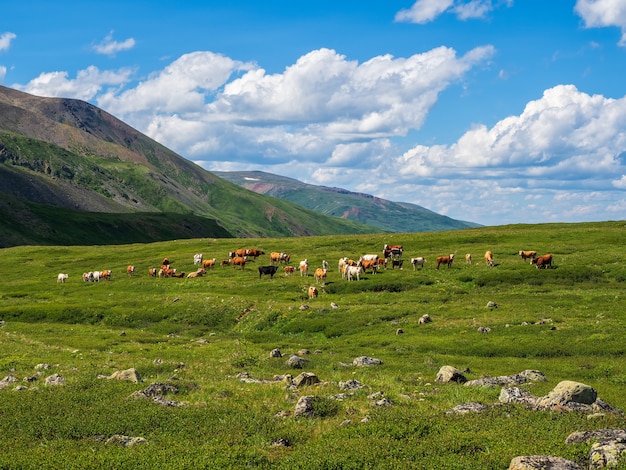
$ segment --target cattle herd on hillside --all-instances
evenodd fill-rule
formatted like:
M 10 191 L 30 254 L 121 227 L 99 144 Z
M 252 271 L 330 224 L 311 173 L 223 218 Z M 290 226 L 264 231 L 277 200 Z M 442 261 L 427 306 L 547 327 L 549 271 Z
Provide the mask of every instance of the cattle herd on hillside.
M 205 275 L 219 265 L 223 268 L 229 266 L 243 270 L 251 262 L 256 262 L 257 258 L 265 255 L 265 251 L 251 248 L 241 248 L 228 253 L 228 258 L 223 258 L 218 262 L 217 258 L 204 259 L 203 254 L 197 253 L 192 256 L 195 269 L 187 274 L 172 267 L 169 258 L 164 258 L 159 267 L 148 268 L 147 273 L 150 277 L 161 278 L 197 278 Z M 348 281 L 360 281 L 366 273 L 375 274 L 382 270 L 391 269 L 403 269 L 405 260 L 403 256 L 403 245 L 392 245 L 384 244 L 381 256 L 374 253 L 361 255 L 358 259 L 343 257 L 338 260 L 337 268 L 342 279 Z M 272 279 L 279 270 L 287 277 L 298 273 L 302 277 L 309 278 L 309 262 L 306 258 L 295 265 L 291 265 L 291 254 L 282 252 L 270 252 L 268 265 L 257 266 L 259 277 L 268 276 Z M 538 256 L 536 251 L 521 250 L 518 254 L 524 262 L 530 259 L 529 263 L 539 269 L 552 268 L 552 253 Z M 111 280 L 112 270 L 86 272 L 82 274 L 82 282 L 97 282 Z M 321 266 L 312 269 L 316 284 L 325 284 L 329 270 L 329 262 L 323 259 Z M 455 259 L 455 253 L 437 256 L 434 265 L 437 271 L 442 266 L 451 267 Z M 422 256 L 406 259 L 414 271 L 425 269 L 426 259 Z M 492 251 L 488 250 L 484 255 L 485 264 L 491 267 L 496 266 Z M 60 272 L 57 277 L 57 283 L 65 283 L 70 275 Z M 130 277 L 135 276 L 135 265 L 127 265 L 126 274 Z M 312 285 L 308 292 L 310 298 L 318 297 L 319 291 Z M 468 252 L 465 256 L 465 264 L 472 264 L 472 255 Z

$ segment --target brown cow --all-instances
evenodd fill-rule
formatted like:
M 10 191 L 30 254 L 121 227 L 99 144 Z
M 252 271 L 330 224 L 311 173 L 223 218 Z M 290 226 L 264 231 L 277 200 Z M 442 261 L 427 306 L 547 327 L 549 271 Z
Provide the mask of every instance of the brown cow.
M 315 276 L 316 282 L 318 284 L 320 280 L 324 284 L 326 280 L 327 270 L 328 269 L 317 268 L 315 272 Z
M 287 276 L 292 275 L 295 271 L 295 267 L 291 266 L 286 266 L 284 269 L 285 275 Z
M 485 260 L 487 265 L 490 266 L 494 266 L 493 256 L 492 251 L 488 250 L 485 254 L 484 257 Z
M 311 286 L 308 290 L 308 295 L 309 299 L 312 299 L 318 297 L 319 292 L 317 288 L 315 286 Z
M 225 259 L 221 260 L 221 266 L 229 266 L 232 261 L 232 259 L 228 258 L 230 259 Z
M 232 261 L 233 268 L 235 268 L 237 266 L 241 266 L 242 271 L 243 270 L 245 266 L 247 259 L 247 257 L 245 256 L 238 256 L 232 259 Z
M 135 268 L 133 265 L 128 265 L 127 268 L 127 273 L 130 277 L 131 276 L 134 274 Z
M 198 268 L 197 271 L 189 273 L 187 276 L 187 278 L 195 278 L 203 276 L 207 272 L 206 269 L 202 268 Z
M 256 249 L 247 249 L 245 255 L 249 257 L 251 257 L 255 259 L 259 256 L 263 255 L 266 253 L 264 251 Z
M 156 277 L 158 272 L 156 268 L 149 268 L 148 271 L 149 276 L 152 277 Z
M 553 260 L 552 254 L 548 254 L 532 259 L 531 260 L 531 264 L 535 264 L 537 268 L 538 269 L 547 268 L 548 266 L 552 269 L 552 258 Z
M 212 259 L 203 260 L 202 263 L 202 268 L 207 269 L 213 269 L 215 265 L 216 261 L 216 258 L 214 258 Z
M 449 254 L 451 255 L 444 256 L 440 256 L 436 258 L 436 268 L 438 271 L 440 264 L 447 264 L 448 268 L 450 268 L 452 264 L 454 258 L 454 254 Z
M 281 253 L 277 252 L 271 252 L 270 255 L 270 263 L 273 264 L 274 262 L 278 263 L 279 262 L 281 257 Z
M 527 259 L 531 259 L 531 265 L 532 263 L 532 259 L 536 258 L 537 256 L 537 252 L 535 251 L 524 251 L 522 250 L 518 252 L 524 262 Z
M 376 274 L 376 272 L 378 264 L 377 259 L 375 260 L 361 259 L 357 264 L 357 266 L 361 266 L 363 269 L 364 274 L 367 269 L 371 269 L 372 270 L 372 274 Z

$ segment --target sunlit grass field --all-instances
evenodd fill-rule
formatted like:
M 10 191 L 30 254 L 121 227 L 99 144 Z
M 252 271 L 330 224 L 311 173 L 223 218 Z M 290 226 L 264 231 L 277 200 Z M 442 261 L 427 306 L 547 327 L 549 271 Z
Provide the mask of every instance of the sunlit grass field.
M 530 368 L 544 372 L 548 381 L 521 386 L 542 397 L 562 380 L 574 380 L 593 386 L 603 401 L 626 410 L 626 221 L 600 223 L 523 225 L 478 228 L 451 232 L 265 239 L 196 239 L 137 245 L 72 247 L 20 247 L 1 250 L 0 275 L 0 379 L 10 375 L 18 380 L 0 391 L 0 468 L 333 468 L 504 469 L 516 455 L 550 454 L 585 464 L 590 444 L 564 444 L 572 431 L 626 426 L 624 416 L 609 414 L 590 421 L 585 414 L 530 411 L 519 405 L 497 405 L 500 388 L 479 388 L 434 382 L 440 366 L 451 365 L 465 371 L 467 379 L 514 374 Z M 228 252 L 243 247 L 263 249 L 266 254 L 242 269 L 218 266 L 199 279 L 148 277 L 148 268 L 159 267 L 165 256 L 178 271 L 194 272 L 193 255 L 201 252 L 205 258 L 228 259 Z M 404 245 L 404 269 L 388 269 L 352 282 L 343 281 L 337 270 L 338 258 L 382 253 L 384 243 Z M 269 264 L 270 251 L 290 252 L 292 266 L 308 258 L 310 276 L 276 274 L 259 278 L 258 266 Z M 186 406 L 168 407 L 130 396 L 154 383 L 174 384 L 179 393 L 166 396 Z M 272 377 L 305 371 L 317 374 L 320 384 L 292 389 Z M 317 417 L 293 419 L 296 400 L 304 394 L 321 398 Z M 518 256 L 519 249 L 554 254 L 554 268 L 538 270 Z M 446 416 L 445 411 L 469 401 L 491 405 L 487 413 Z M 129 448 L 105 443 L 115 433 L 146 438 L 146 442 Z M 328 398 L 341 393 L 338 383 L 356 379 L 366 386 L 340 401 Z M 101 378 L 134 367 L 144 380 L 136 383 Z M 111 281 L 82 282 L 82 272 L 112 269 Z M 289 368 L 286 359 L 301 350 L 309 350 L 303 370 Z M 315 283 L 312 273 L 325 259 L 331 264 L 325 285 Z M 370 367 L 352 367 L 354 357 L 378 357 L 384 364 Z M 453 266 L 435 269 L 435 256 L 455 253 Z M 45 386 L 45 376 L 59 373 L 65 380 L 65 386 Z M 370 396 L 380 391 L 392 406 L 376 406 Z M 424 255 L 425 267 L 414 272 L 409 259 Z M 488 267 L 482 258 L 486 250 L 492 250 L 496 266 Z M 246 383 L 237 377 L 242 371 L 264 383 Z M 320 297 L 308 300 L 307 288 L 317 284 Z M 417 320 L 426 313 L 434 320 L 421 326 Z M 57 273 L 70 274 L 66 283 L 57 283 Z M 269 358 L 273 348 L 280 348 L 283 358 Z M 125 273 L 128 264 L 136 266 L 134 277 Z M 465 253 L 472 253 L 473 264 L 465 263 Z M 34 369 L 45 362 L 48 370 Z

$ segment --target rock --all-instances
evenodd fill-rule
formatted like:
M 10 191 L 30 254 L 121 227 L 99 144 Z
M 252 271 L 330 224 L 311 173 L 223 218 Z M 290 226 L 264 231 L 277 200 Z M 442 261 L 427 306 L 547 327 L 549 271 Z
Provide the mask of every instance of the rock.
M 289 447 L 290 445 L 290 443 L 288 439 L 284 438 L 279 438 L 271 443 L 270 446 L 273 447 Z
M 537 382 L 547 381 L 545 374 L 539 371 L 535 370 L 525 370 L 521 372 L 518 375 L 523 377 L 528 380 L 526 381 Z
M 340 390 L 355 390 L 363 388 L 364 386 L 362 383 L 355 379 L 352 379 L 345 382 L 339 382 L 338 386 Z
M 486 306 L 486 308 L 495 309 L 493 308 L 498 308 L 499 306 L 498 304 L 492 301 L 489 301 Z
M 518 456 L 511 460 L 508 470 L 585 470 L 581 466 L 569 460 L 559 457 L 540 455 L 535 455 L 533 456 Z
M 399 327 L 396 331 L 396 335 L 400 335 L 404 333 L 404 330 L 400 328 Z
M 8 386 L 13 383 L 17 382 L 18 380 L 17 378 L 10 374 L 8 374 L 4 379 L 0 380 L 0 390 Z
M 382 365 L 383 363 L 384 362 L 379 359 L 373 358 L 365 356 L 360 356 L 362 357 L 358 357 L 353 360 L 353 365 L 356 366 L 365 366 Z
M 299 356 L 303 356 L 311 354 L 309 353 L 311 352 L 307 349 L 302 349 L 297 352 L 298 357 Z
M 46 363 L 40 363 L 33 367 L 37 370 L 46 370 L 50 369 L 50 365 Z
M 116 434 L 107 439 L 106 444 L 113 445 L 121 445 L 126 447 L 130 447 L 139 444 L 147 442 L 145 438 L 141 437 L 133 437 L 122 435 Z
M 338 309 L 339 307 L 336 303 L 332 302 L 330 305 L 332 309 Z
M 436 377 L 435 381 L 440 382 L 446 383 L 450 382 L 465 383 L 467 380 L 461 371 L 452 366 L 442 366 L 439 371 Z
M 432 321 L 431 317 L 427 314 L 425 314 L 421 316 L 418 321 L 418 324 L 424 324 L 432 322 Z
M 490 332 L 491 330 L 491 328 L 487 327 L 480 327 L 476 330 L 480 333 L 481 333 L 485 334 Z
M 488 377 L 469 381 L 464 384 L 466 386 L 498 386 L 505 385 L 510 386 L 523 384 L 532 381 L 546 381 L 545 375 L 538 371 L 530 370 L 526 370 L 520 373 L 507 376 Z
M 291 355 L 287 361 L 286 362 L 287 365 L 292 368 L 297 369 L 301 369 L 305 366 L 303 365 L 306 364 L 307 360 L 300 357 L 296 355 Z
M 307 372 L 303 372 L 293 379 L 293 383 L 296 387 L 313 385 L 320 382 L 319 378 L 313 373 Z
M 45 379 L 45 385 L 56 386 L 65 384 L 65 379 L 59 374 L 53 374 Z
M 626 429 L 619 429 L 605 428 L 605 429 L 586 431 L 579 431 L 571 433 L 566 439 L 564 443 L 568 444 L 595 441 L 614 439 L 614 440 L 621 439 L 626 439 Z
M 618 463 L 623 462 L 622 458 L 626 457 L 626 438 L 619 438 L 615 439 L 611 439 L 603 440 L 592 445 L 589 456 L 589 469 L 617 468 Z
M 307 304 L 302 304 L 299 308 L 300 311 L 303 311 L 308 309 L 311 307 Z
M 140 392 L 147 397 L 163 396 L 169 393 L 174 394 L 178 393 L 178 388 L 172 385 L 167 384 L 163 383 L 153 383 Z
M 375 405 L 378 406 L 391 406 L 392 404 L 391 400 L 385 397 L 386 398 L 383 398 L 374 402 Z
M 502 388 L 499 397 L 499 401 L 502 403 L 518 403 L 527 404 L 532 406 L 536 404 L 537 398 L 532 395 L 531 393 L 526 390 L 523 390 L 516 387 L 511 388 Z
M 450 410 L 449 410 L 444 413 L 448 415 L 451 414 L 457 414 L 478 413 L 483 412 L 487 410 L 488 406 L 480 403 L 474 402 L 470 402 L 472 403 L 467 403 L 459 405 Z
M 276 348 L 272 350 L 269 355 L 270 358 L 281 358 L 282 356 L 280 349 Z
M 564 406 L 570 403 L 577 403 L 587 405 L 591 405 L 597 400 L 597 393 L 595 389 L 587 385 L 577 382 L 567 380 L 559 383 L 544 397 L 540 398 L 537 403 L 538 407 Z
M 305 417 L 311 418 L 314 417 L 314 402 L 316 398 L 315 396 L 301 396 L 296 404 L 294 412 L 294 418 Z
M 110 379 L 114 379 L 133 382 L 138 383 L 142 382 L 142 380 L 135 368 L 131 368 L 126 370 L 121 371 L 117 371 L 108 377 Z

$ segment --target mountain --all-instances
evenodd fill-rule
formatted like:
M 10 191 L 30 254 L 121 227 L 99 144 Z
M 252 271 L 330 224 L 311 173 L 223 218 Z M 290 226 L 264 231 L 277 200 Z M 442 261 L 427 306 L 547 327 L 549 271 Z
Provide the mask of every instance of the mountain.
M 224 180 L 187 160 L 97 107 L 80 100 L 57 98 L 43 98 L 0 86 L 0 246 L 27 244 L 93 244 L 154 241 L 177 238 L 214 237 L 274 237 L 373 232 L 372 227 L 320 214 L 287 201 L 258 194 Z
M 240 171 L 236 172 L 213 172 L 218 176 L 255 192 L 287 200 L 320 213 L 351 220 L 372 226 L 378 229 L 393 232 L 415 232 L 436 231 L 479 227 L 475 223 L 456 220 L 436 213 L 415 204 L 388 201 L 368 194 L 352 192 L 344 189 L 312 185 L 290 178 L 259 171 Z

